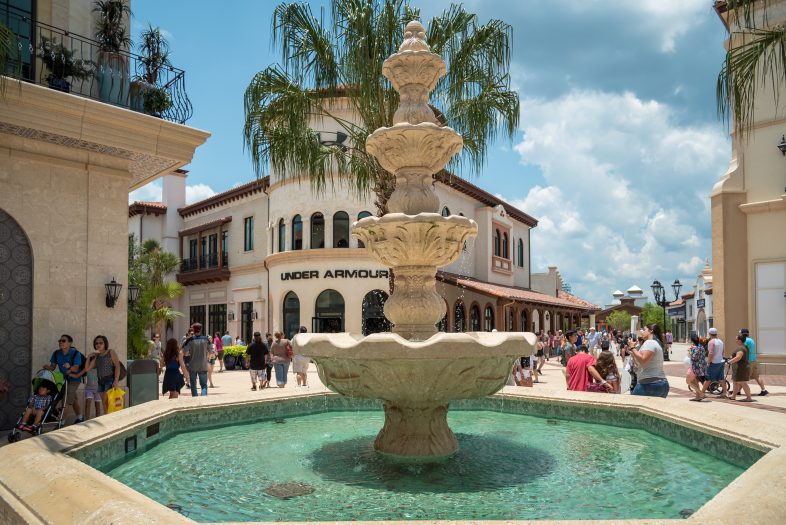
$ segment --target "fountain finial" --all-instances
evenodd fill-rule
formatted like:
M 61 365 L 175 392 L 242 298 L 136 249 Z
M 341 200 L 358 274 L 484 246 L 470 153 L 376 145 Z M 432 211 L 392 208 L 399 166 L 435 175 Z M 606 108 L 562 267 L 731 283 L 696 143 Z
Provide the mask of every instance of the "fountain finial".
M 421 23 L 415 20 L 408 23 L 405 29 L 404 36 L 405 39 L 399 48 L 399 52 L 412 51 L 423 51 L 430 52 L 430 48 L 426 42 L 425 36 L 425 29 Z

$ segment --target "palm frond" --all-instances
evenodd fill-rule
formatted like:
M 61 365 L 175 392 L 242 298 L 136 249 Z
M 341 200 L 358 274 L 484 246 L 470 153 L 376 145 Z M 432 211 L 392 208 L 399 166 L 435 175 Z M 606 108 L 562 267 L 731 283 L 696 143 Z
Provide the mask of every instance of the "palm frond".
M 753 125 L 756 95 L 766 84 L 770 83 L 777 108 L 779 101 L 779 96 L 786 74 L 786 28 L 779 26 L 772 29 L 759 29 L 751 28 L 736 35 L 742 40 L 738 44 L 730 45 L 716 83 L 716 96 L 717 110 L 720 118 L 728 122 L 733 118 L 734 130 L 743 134 L 747 133 Z
M 0 97 L 5 95 L 6 82 L 4 76 L 10 76 L 14 78 L 21 78 L 21 53 L 19 48 L 16 34 L 8 27 L 0 21 Z

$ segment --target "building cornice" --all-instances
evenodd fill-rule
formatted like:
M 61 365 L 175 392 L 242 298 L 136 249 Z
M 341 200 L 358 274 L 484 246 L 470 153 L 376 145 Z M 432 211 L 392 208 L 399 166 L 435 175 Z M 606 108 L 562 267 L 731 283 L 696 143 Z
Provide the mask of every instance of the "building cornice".
M 783 211 L 786 210 L 786 194 L 783 194 L 777 199 L 740 204 L 739 209 L 746 214 L 754 214 Z
M 186 218 L 219 207 L 250 195 L 266 191 L 269 187 L 269 178 L 267 176 L 233 188 L 226 191 L 184 207 L 178 209 L 180 216 Z
M 227 217 L 223 217 L 210 221 L 181 230 L 178 233 L 180 237 L 181 237 L 218 227 L 223 226 L 224 224 L 232 221 L 232 215 Z
M 509 217 L 527 225 L 532 228 L 536 227 L 538 223 L 537 219 L 532 217 L 520 210 L 460 177 L 445 170 L 434 175 L 435 180 L 451 188 L 471 197 L 477 201 L 491 207 L 502 205 Z
M 358 262 L 380 265 L 370 256 L 365 248 L 321 248 L 310 250 L 296 250 L 277 253 L 269 255 L 265 260 L 267 268 L 270 269 L 280 265 L 294 263 L 301 263 L 304 267 L 313 262 L 335 260 L 352 260 L 353 263 Z
M 4 97 L 0 98 L 0 133 L 18 136 L 28 140 L 39 141 L 92 154 L 106 155 L 128 161 L 131 178 L 128 191 L 134 190 L 190 162 L 196 149 L 211 135 L 207 132 L 122 108 L 25 82 L 5 78 L 6 85 Z

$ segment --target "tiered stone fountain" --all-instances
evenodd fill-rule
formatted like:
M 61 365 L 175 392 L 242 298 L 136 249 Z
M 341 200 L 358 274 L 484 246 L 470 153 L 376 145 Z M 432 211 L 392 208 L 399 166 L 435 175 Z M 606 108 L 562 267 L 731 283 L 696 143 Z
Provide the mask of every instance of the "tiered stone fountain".
M 312 358 L 324 384 L 337 393 L 353 397 L 384 400 L 385 422 L 375 441 L 375 449 L 386 454 L 407 457 L 438 457 L 450 455 L 458 449 L 458 443 L 446 421 L 450 400 L 484 397 L 495 393 L 505 385 L 515 358 L 531 354 L 535 341 L 534 334 L 503 332 L 460 333 L 439 333 L 435 327 L 445 314 L 445 302 L 435 290 L 437 269 L 458 259 L 466 239 L 477 236 L 477 223 L 462 216 L 441 217 L 432 178 L 462 147 L 462 137 L 451 128 L 440 126 L 428 104 L 428 95 L 447 70 L 441 56 L 430 52 L 423 26 L 418 22 L 410 22 L 405 29 L 405 39 L 399 50 L 383 63 L 383 72 L 400 95 L 400 104 L 394 116 L 394 126 L 379 128 L 367 138 L 366 148 L 396 179 L 396 189 L 388 201 L 389 213 L 381 217 L 369 217 L 354 223 L 352 233 L 361 239 L 372 256 L 394 271 L 394 289 L 383 310 L 393 325 L 393 331 L 363 337 L 352 334 L 298 334 L 293 341 L 299 352 Z

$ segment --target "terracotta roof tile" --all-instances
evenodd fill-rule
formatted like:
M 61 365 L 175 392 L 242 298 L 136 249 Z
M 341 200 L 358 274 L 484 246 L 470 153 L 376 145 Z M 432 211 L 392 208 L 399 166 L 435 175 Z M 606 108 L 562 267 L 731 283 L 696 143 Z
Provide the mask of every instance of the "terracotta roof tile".
M 167 207 L 163 202 L 143 201 L 136 201 L 129 205 L 129 217 L 142 214 L 151 214 L 160 215 L 166 213 Z
M 560 306 L 568 308 L 588 310 L 599 310 L 598 306 L 568 294 L 569 297 L 556 297 L 526 289 L 490 283 L 440 270 L 437 274 L 437 280 L 450 284 L 495 297 L 553 306 Z

